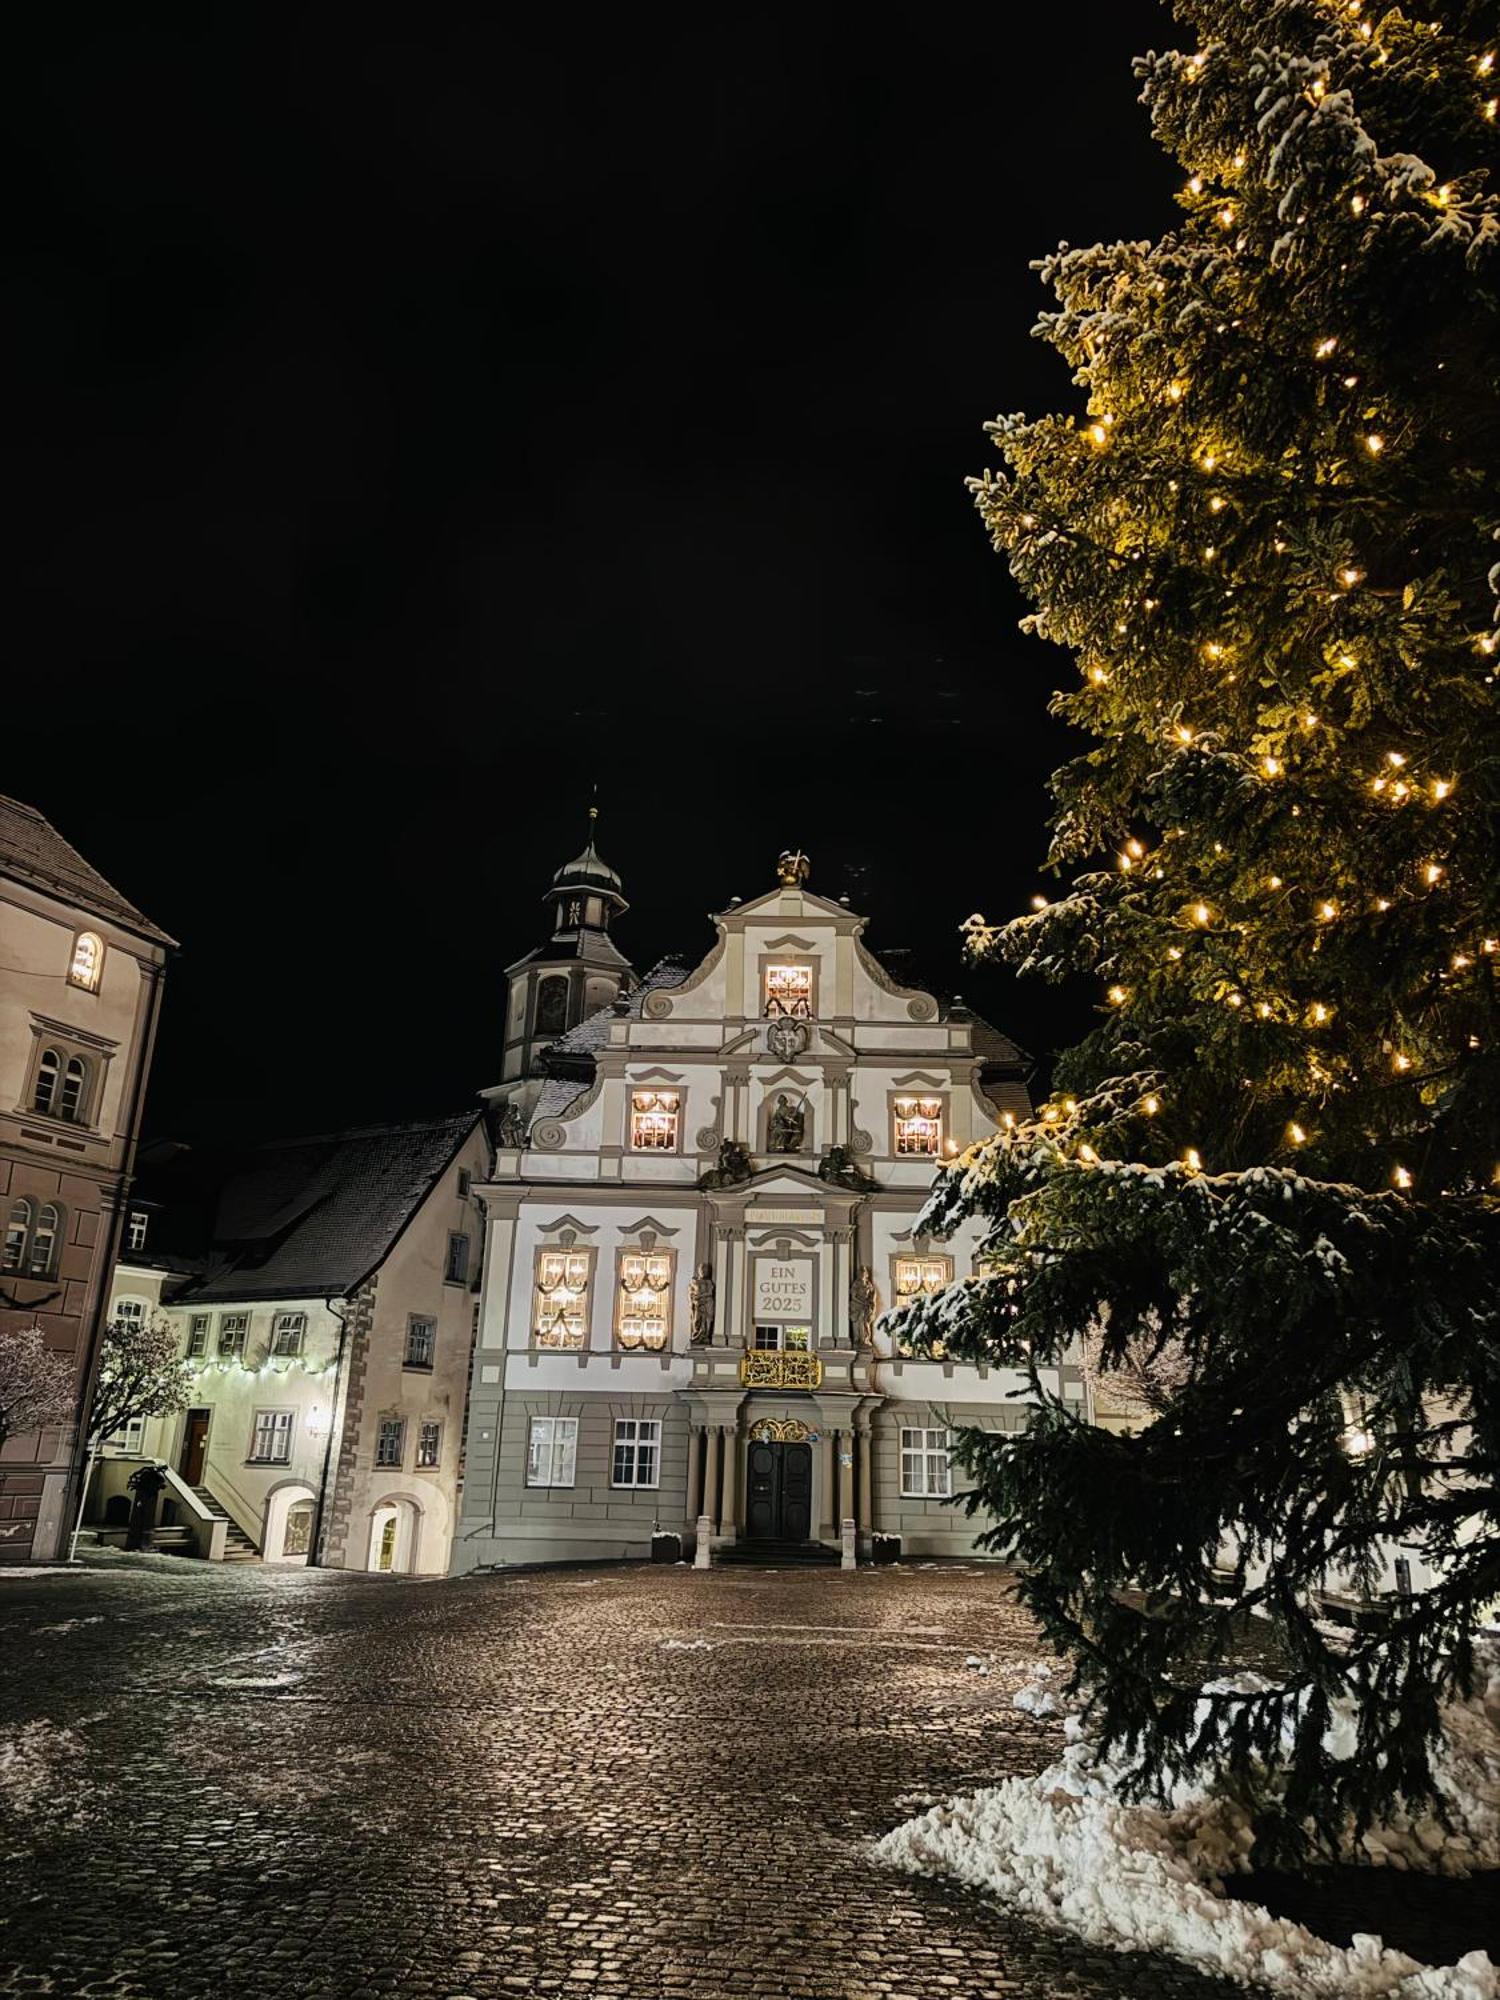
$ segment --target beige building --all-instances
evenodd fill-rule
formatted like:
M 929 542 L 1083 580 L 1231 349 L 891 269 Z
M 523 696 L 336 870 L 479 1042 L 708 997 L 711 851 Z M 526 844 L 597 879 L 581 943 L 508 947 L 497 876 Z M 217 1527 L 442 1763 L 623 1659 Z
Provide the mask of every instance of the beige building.
M 463 1420 L 482 1248 L 480 1217 L 472 1189 L 487 1176 L 491 1150 L 478 1112 L 452 1118 L 373 1128 L 264 1147 L 239 1157 L 219 1185 L 206 1230 L 184 1229 L 165 1193 L 160 1214 L 145 1214 L 139 1244 L 117 1266 L 112 1295 L 114 1315 L 168 1317 L 196 1374 L 189 1407 L 113 1441 L 90 1494 L 89 1524 L 96 1532 L 123 1523 L 125 1481 L 141 1460 L 161 1461 L 169 1472 L 161 1519 L 187 1552 L 305 1564 L 315 1552 L 324 1566 L 435 1574 L 446 1570 L 461 1474 Z M 184 1244 L 199 1250 L 200 1272 L 183 1276 L 174 1253 Z M 193 1182 L 191 1156 L 160 1187 Z
M 63 1428 L 11 1439 L 0 1451 L 0 1561 L 53 1560 L 66 1545 L 77 1504 L 81 1433 L 129 1194 L 170 939 L 92 868 L 35 809 L 0 797 L 0 1217 L 5 1223 L 0 1265 L 0 1330 L 41 1326 L 51 1347 L 74 1362 L 77 1420 Z
M 505 1041 L 510 1072 L 490 1094 L 500 1113 L 496 1166 L 482 1192 L 488 1228 L 481 1319 L 470 1397 L 467 1475 L 453 1567 L 647 1553 L 657 1527 L 732 1558 L 832 1559 L 836 1554 L 967 1553 L 980 1526 L 953 1505 L 952 1432 L 964 1424 L 1009 1431 L 1025 1422 L 1022 1375 L 905 1353 L 877 1323 L 886 1308 L 972 1272 L 973 1231 L 930 1243 L 915 1226 L 935 1174 L 1009 1115 L 1027 1115 L 1026 1059 L 1009 1039 L 960 1005 L 899 983 L 864 943 L 865 918 L 808 888 L 805 857 L 784 855 L 770 891 L 719 912 L 707 956 L 616 979 L 607 1001 L 550 1039 L 531 1077 L 515 1074 L 517 1045 L 551 965 L 534 957 L 513 968 Z M 605 929 L 624 896 L 592 845 L 557 880 L 587 927 L 586 883 L 601 887 L 591 920 Z M 1081 1379 L 1069 1366 L 1061 1393 L 1081 1406 Z

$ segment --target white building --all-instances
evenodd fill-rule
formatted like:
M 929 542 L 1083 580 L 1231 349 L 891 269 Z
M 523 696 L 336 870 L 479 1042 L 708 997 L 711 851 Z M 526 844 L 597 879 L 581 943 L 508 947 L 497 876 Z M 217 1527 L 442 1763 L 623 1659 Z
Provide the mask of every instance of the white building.
M 170 1199 L 155 1216 L 148 1209 L 115 1273 L 111 1316 L 164 1314 L 176 1328 L 196 1379 L 189 1407 L 112 1442 L 91 1490 L 90 1525 L 121 1516 L 126 1477 L 143 1458 L 164 1462 L 170 1475 L 162 1515 L 205 1555 L 259 1554 L 265 1561 L 305 1563 L 315 1547 L 324 1566 L 439 1574 L 447 1568 L 462 1467 L 462 1430 L 480 1265 L 481 1226 L 472 1190 L 488 1174 L 490 1148 L 480 1113 L 373 1128 L 257 1148 L 218 1180 L 206 1229 L 174 1230 Z M 153 1255 L 152 1232 L 160 1228 L 163 1243 L 201 1248 L 196 1275 L 186 1275 L 169 1252 Z M 188 1156 L 175 1178 L 179 1185 L 209 1174 Z
M 554 1032 L 539 1062 L 525 1047 L 541 980 L 557 974 L 544 952 L 512 967 L 496 1162 L 482 1194 L 487 1234 L 479 1332 L 470 1389 L 467 1473 L 453 1566 L 646 1554 L 654 1525 L 692 1537 L 701 1516 L 720 1555 L 832 1551 L 850 1520 L 865 1554 L 885 1535 L 911 1553 L 967 1553 L 979 1523 L 949 1505 L 953 1426 L 1021 1427 L 1020 1375 L 895 1353 L 874 1319 L 904 1295 L 969 1273 L 972 1238 L 931 1245 L 912 1230 L 935 1172 L 1009 1112 L 1026 1114 L 1025 1059 L 1007 1038 L 963 1009 L 898 985 L 861 941 L 866 919 L 808 890 L 805 858 L 783 855 L 772 891 L 720 914 L 713 949 L 695 968 L 665 962 L 639 982 L 595 940 L 577 959 L 613 985 L 605 1004 Z M 556 878 L 574 929 L 607 934 L 622 886 L 591 845 Z M 574 891 L 592 882 L 605 891 L 591 908 Z M 1082 1397 L 1075 1371 L 1064 1370 L 1064 1393 Z

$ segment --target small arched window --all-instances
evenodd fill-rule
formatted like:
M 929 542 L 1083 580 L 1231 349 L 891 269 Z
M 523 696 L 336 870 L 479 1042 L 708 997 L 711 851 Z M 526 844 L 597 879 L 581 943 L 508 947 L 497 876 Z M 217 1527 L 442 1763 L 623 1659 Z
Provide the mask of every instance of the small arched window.
M 26 1262 L 26 1274 L 35 1277 L 50 1277 L 56 1274 L 62 1231 L 62 1210 L 58 1205 L 49 1203 L 41 1206 L 32 1229 Z
M 20 1197 L 12 1204 L 7 1222 L 1 1266 L 6 1273 L 21 1271 L 24 1267 L 27 1246 L 30 1236 L 34 1205 L 27 1197 Z
M 75 1055 L 68 1058 L 64 1066 L 57 1108 L 58 1115 L 71 1122 L 81 1122 L 85 1109 L 89 1076 L 88 1066 L 83 1058 Z
M 58 1096 L 62 1072 L 62 1060 L 57 1050 L 45 1047 L 41 1052 L 38 1062 L 33 1097 L 33 1110 L 42 1113 L 51 1114 Z
M 543 978 L 538 988 L 535 1021 L 536 1032 L 544 1034 L 561 1033 L 567 1027 L 568 995 L 569 991 L 567 978 L 558 976 Z
M 104 959 L 104 946 L 100 937 L 92 932 L 84 931 L 77 934 L 74 943 L 68 978 L 69 984 L 89 992 L 96 992 L 99 987 Z

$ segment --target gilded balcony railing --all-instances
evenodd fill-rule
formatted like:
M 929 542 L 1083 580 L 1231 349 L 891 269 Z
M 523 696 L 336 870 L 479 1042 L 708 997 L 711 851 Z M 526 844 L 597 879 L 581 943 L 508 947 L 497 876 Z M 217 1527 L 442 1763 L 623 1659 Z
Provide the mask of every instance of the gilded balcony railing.
M 822 1386 L 823 1364 L 817 1356 L 801 1351 L 748 1350 L 739 1357 L 739 1380 L 743 1387 L 757 1389 L 814 1390 Z

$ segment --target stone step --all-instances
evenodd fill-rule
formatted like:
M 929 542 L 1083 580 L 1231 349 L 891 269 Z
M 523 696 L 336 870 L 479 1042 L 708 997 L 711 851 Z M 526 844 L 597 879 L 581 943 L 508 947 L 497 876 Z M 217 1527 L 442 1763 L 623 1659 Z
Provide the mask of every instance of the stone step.
M 793 1567 L 837 1565 L 840 1561 L 839 1551 L 818 1542 L 794 1542 L 778 1540 L 745 1540 L 713 1551 L 715 1563 L 750 1564 L 762 1567 Z

